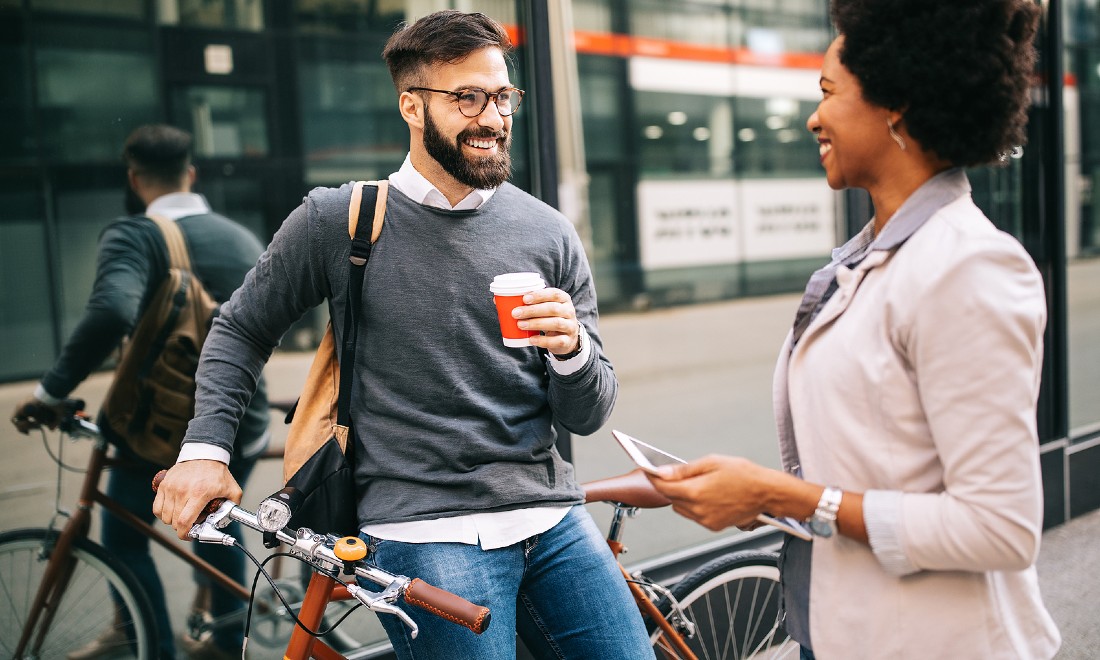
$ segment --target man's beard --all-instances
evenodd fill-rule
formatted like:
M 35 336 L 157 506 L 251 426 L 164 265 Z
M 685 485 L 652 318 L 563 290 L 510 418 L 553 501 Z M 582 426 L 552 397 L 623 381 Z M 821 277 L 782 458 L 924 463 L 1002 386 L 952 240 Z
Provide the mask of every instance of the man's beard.
M 439 163 L 447 173 L 459 182 L 475 189 L 495 189 L 510 177 L 511 164 L 509 150 L 511 141 L 510 132 L 495 131 L 485 126 L 461 131 L 452 143 L 440 131 L 425 107 L 424 146 L 429 155 Z M 473 158 L 467 157 L 462 150 L 462 143 L 469 138 L 489 138 L 498 140 L 496 155 Z

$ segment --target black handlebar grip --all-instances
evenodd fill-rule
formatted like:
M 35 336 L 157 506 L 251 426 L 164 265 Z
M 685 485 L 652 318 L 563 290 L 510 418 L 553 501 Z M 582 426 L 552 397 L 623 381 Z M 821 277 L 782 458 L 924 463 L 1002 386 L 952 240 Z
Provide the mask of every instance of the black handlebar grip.
M 227 498 L 217 498 L 209 502 L 200 513 L 198 519 L 194 522 L 197 523 L 210 514 L 218 510 Z M 163 469 L 156 473 L 152 481 L 152 491 L 157 492 L 161 483 L 167 474 L 167 470 Z
M 405 601 L 450 621 L 466 627 L 479 635 L 488 628 L 491 620 L 491 614 L 489 608 L 472 603 L 457 595 L 435 587 L 417 578 L 411 581 L 404 594 Z

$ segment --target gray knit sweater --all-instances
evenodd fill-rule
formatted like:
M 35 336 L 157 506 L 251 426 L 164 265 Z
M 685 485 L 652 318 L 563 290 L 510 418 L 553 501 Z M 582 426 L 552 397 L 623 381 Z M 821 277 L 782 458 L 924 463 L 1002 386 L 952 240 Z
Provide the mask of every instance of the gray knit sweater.
M 391 187 L 384 227 L 367 265 L 352 408 L 353 424 L 357 436 L 356 477 L 362 496 L 359 509 L 360 524 L 399 522 L 535 506 L 578 503 L 584 499 L 570 467 L 554 449 L 553 417 L 574 433 L 592 434 L 606 422 L 617 396 L 618 382 L 599 341 L 595 292 L 586 256 L 575 230 L 563 215 L 510 184 L 504 184 L 481 208 L 471 211 L 448 211 L 419 205 Z M 350 246 L 346 225 L 351 185 L 315 189 L 286 220 L 253 271 L 222 311 L 205 345 L 200 366 L 195 418 L 184 442 L 200 441 L 230 448 L 236 418 L 264 364 L 284 332 L 310 308 L 327 300 L 339 343 L 344 317 Z M 568 292 L 593 344 L 588 364 L 568 377 L 556 374 L 534 348 L 503 347 L 489 284 L 495 275 L 514 271 L 537 271 L 549 285 Z

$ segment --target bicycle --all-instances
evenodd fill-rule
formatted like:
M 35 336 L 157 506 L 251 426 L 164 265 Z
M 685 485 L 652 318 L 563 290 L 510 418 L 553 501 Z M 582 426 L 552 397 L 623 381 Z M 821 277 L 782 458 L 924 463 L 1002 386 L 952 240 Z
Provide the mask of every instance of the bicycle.
M 357 537 L 316 533 L 305 527 L 293 530 L 285 526 L 291 518 L 291 510 L 280 492 L 263 500 L 255 514 L 223 498 L 207 503 L 205 519 L 192 526 L 189 536 L 202 542 L 241 547 L 266 577 L 262 564 L 240 545 L 238 539 L 219 531 L 231 521 L 264 533 L 266 547 L 274 541 L 289 547 L 288 555 L 310 564 L 313 572 L 298 615 L 290 614 L 296 623 L 284 655 L 284 660 L 348 660 L 325 642 L 316 631 L 322 623 L 329 602 L 353 599 L 374 613 L 393 615 L 409 628 L 412 639 L 418 635 L 418 625 L 395 603 L 403 601 L 480 634 L 489 628 L 492 615 L 488 608 L 474 604 L 455 594 L 433 586 L 419 579 L 389 573 L 366 562 L 368 551 L 366 544 Z M 358 585 L 357 580 L 343 581 L 342 575 L 368 580 L 385 588 L 380 592 L 373 592 Z M 162 471 L 154 477 L 153 486 L 155 490 L 166 471 Z M 274 579 L 267 578 L 278 595 Z M 289 611 L 292 606 L 279 596 Z
M 690 660 L 698 658 L 798 658 L 800 646 L 788 636 L 782 625 L 778 557 L 775 552 L 741 551 L 719 557 L 696 569 L 668 589 L 639 572 L 631 573 L 619 565 L 645 621 L 655 650 L 664 658 Z M 666 507 L 671 502 L 655 490 L 639 468 L 625 474 L 583 484 L 587 503 L 610 503 L 615 509 L 606 539 L 617 560 L 625 549 L 621 540 L 626 518 L 635 516 L 639 509 Z
M 146 524 L 106 495 L 98 486 L 103 471 L 121 462 L 107 455 L 107 444 L 96 425 L 83 414 L 84 402 L 74 399 L 63 402 L 64 414 L 58 422 L 61 437 L 93 439 L 94 444 L 81 486 L 75 514 L 60 509 L 60 501 L 55 502 L 55 514 L 47 527 L 14 530 L 0 533 L 0 656 L 22 658 L 62 658 L 112 628 L 124 632 L 122 645 L 128 646 L 135 658 L 153 657 L 159 641 L 148 596 L 131 572 L 104 548 L 89 538 L 93 506 L 99 505 L 247 603 L 253 601 L 250 591 L 176 543 L 176 539 Z M 259 623 L 255 637 L 271 646 L 286 639 L 286 625 L 293 617 L 293 611 L 304 605 L 309 586 L 303 586 L 301 576 L 277 580 L 278 591 L 290 593 L 292 603 L 283 604 L 268 600 L 258 601 Z M 326 648 L 351 651 L 362 646 L 353 636 L 331 625 L 320 641 Z M 241 621 L 246 614 L 239 612 L 202 625 L 203 631 Z M 325 623 L 347 615 L 347 610 L 321 608 Z M 120 596 L 121 611 L 109 606 L 112 590 Z M 340 593 L 331 601 L 344 605 L 353 602 Z M 59 529 L 55 525 L 59 517 L 68 519 Z
M 668 588 L 637 572 L 630 574 L 619 564 L 648 626 L 655 649 L 665 658 L 784 657 L 791 649 L 797 655 L 797 645 L 788 638 L 779 621 L 777 557 L 773 552 L 738 552 L 711 561 Z M 94 424 L 78 412 L 84 406 L 78 401 L 71 404 L 74 413 L 61 421 L 60 430 L 72 437 L 92 437 L 97 439 L 80 494 L 80 507 L 60 533 L 51 528 L 0 533 L 0 586 L 9 583 L 15 565 L 7 556 L 26 557 L 27 566 L 24 593 L 35 593 L 28 587 L 42 581 L 30 567 L 71 554 L 74 567 L 82 567 L 90 587 L 80 582 L 81 601 L 64 603 L 76 589 L 53 588 L 60 596 L 53 609 L 89 613 L 103 610 L 82 602 L 106 603 L 108 585 L 122 593 L 128 616 L 119 626 L 135 637 L 136 657 L 144 657 L 141 649 L 156 649 L 156 632 L 146 596 L 131 574 L 104 549 L 86 538 L 92 503 L 99 503 L 115 513 L 117 507 L 97 488 L 100 472 L 114 461 L 105 455 L 106 446 Z M 627 474 L 585 484 L 586 502 L 607 502 L 615 508 L 606 540 L 617 559 L 624 549 L 621 541 L 625 519 L 636 515 L 639 509 L 665 507 L 670 502 L 654 490 L 639 469 Z M 283 605 L 267 602 L 267 616 L 281 622 L 291 619 L 293 610 L 300 609 L 299 618 L 312 630 L 348 615 L 345 609 L 334 614 L 332 604 L 346 605 L 356 602 L 346 590 L 333 583 L 331 593 L 318 592 L 311 579 L 303 591 L 295 579 L 279 582 L 279 588 L 301 598 L 301 603 Z M 85 617 L 82 623 L 89 631 L 68 630 L 69 637 L 54 648 L 46 645 L 57 626 L 48 626 L 50 614 L 44 620 L 38 648 L 64 655 L 64 649 L 77 648 L 109 624 L 103 618 Z M 35 626 L 30 616 L 11 622 L 0 613 L 0 648 L 18 658 L 24 643 L 14 651 L 7 645 Z M 174 544 L 174 539 L 165 536 L 123 511 L 118 514 L 196 567 L 198 561 Z M 339 659 L 336 649 L 349 651 L 358 647 L 336 629 L 325 634 L 320 645 L 336 655 L 317 655 Z M 13 612 L 35 612 L 46 607 L 26 603 L 14 606 Z M 246 600 L 249 596 L 247 590 L 233 582 L 234 591 Z M 309 636 L 296 625 L 292 636 Z M 11 599 L 7 586 L 0 593 Z M 210 567 L 205 572 L 213 576 L 217 571 Z
M 778 557 L 774 552 L 745 551 L 730 553 L 703 565 L 668 589 L 638 572 L 630 575 L 620 562 L 619 567 L 646 622 L 654 649 L 667 659 L 695 660 L 699 658 L 797 658 L 800 646 L 786 634 L 781 621 Z M 623 475 L 585 484 L 586 503 L 607 502 L 616 508 L 606 540 L 618 559 L 624 549 L 621 540 L 625 519 L 636 515 L 639 509 L 669 506 L 669 501 L 655 490 L 640 469 Z M 310 631 L 320 624 L 334 584 L 316 585 L 311 581 L 288 649 L 296 649 L 306 655 L 287 654 L 287 658 L 312 657 Z M 215 529 L 228 517 L 255 529 L 280 528 L 292 515 L 288 506 L 274 523 L 265 526 L 255 521 L 257 517 L 224 500 L 220 509 L 192 529 L 191 536 L 205 542 L 218 542 L 226 537 Z M 488 610 L 470 605 L 451 605 L 444 617 L 479 632 L 488 626 Z M 354 536 L 342 539 L 328 538 L 332 554 L 345 562 L 365 558 L 366 545 Z M 426 585 L 440 594 L 431 607 L 405 596 L 406 601 L 438 614 L 445 598 L 460 602 L 460 598 Z M 394 606 L 370 609 L 399 616 L 416 635 L 416 626 L 406 614 Z M 301 549 L 302 543 L 280 532 L 279 540 Z M 354 585 L 336 583 L 361 601 Z M 356 570 L 360 576 L 368 577 L 364 570 L 379 571 L 376 567 Z M 478 627 L 483 615 L 487 626 Z M 212 502 L 208 509 L 220 506 Z

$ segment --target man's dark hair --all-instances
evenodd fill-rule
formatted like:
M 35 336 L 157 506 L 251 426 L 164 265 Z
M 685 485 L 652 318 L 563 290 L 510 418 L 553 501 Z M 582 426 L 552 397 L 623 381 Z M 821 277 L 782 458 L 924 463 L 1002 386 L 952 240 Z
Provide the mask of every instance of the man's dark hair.
M 476 51 L 488 47 L 497 47 L 507 56 L 513 49 L 513 45 L 505 29 L 496 21 L 481 13 L 467 13 L 455 10 L 445 10 L 428 15 L 398 29 L 387 41 L 382 54 L 396 89 L 400 94 L 410 87 L 426 85 L 425 71 L 430 65 L 459 62 Z
M 126 140 L 122 155 L 129 168 L 138 174 L 148 177 L 161 184 L 173 186 L 178 185 L 191 163 L 192 138 L 189 133 L 169 125 L 144 125 L 134 130 Z
M 1039 11 L 1033 0 L 833 0 L 832 19 L 844 40 L 839 60 L 861 83 L 865 101 L 888 109 L 901 111 L 908 133 L 926 149 L 956 166 L 973 166 L 1004 161 L 1004 155 L 1025 142 L 1030 83 L 1035 59 L 1034 39 Z

